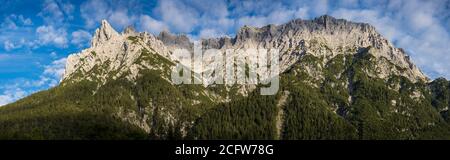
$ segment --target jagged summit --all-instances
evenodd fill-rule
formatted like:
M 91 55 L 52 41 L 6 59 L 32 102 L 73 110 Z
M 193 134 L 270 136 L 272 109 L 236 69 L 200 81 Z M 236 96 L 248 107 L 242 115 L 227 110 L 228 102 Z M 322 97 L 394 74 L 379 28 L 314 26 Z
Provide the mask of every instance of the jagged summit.
M 106 20 L 102 20 L 101 23 L 101 27 L 96 30 L 92 40 L 91 42 L 91 46 L 94 47 L 98 46 L 100 44 L 113 38 L 114 37 L 118 36 L 119 34 Z
M 374 27 L 369 24 L 365 23 L 359 23 L 348 21 L 344 19 L 337 19 L 328 15 L 324 15 L 311 20 L 295 19 L 288 22 L 280 25 L 270 24 L 259 28 L 245 25 L 239 29 L 236 35 L 235 39 L 238 41 L 242 41 L 243 39 L 266 38 L 273 38 L 285 34 L 294 34 L 297 32 L 305 33 L 322 32 L 326 32 L 329 34 L 334 34 L 331 32 L 348 32 L 355 31 L 366 32 L 369 34 L 377 34 Z
M 344 19 L 338 19 L 334 17 L 328 15 L 324 15 L 319 17 L 318 17 L 313 20 L 312 21 L 318 24 L 322 24 L 326 29 L 327 27 L 327 26 L 343 24 L 356 24 L 360 25 L 360 24 L 364 25 L 368 25 L 369 24 L 360 23 L 356 23 L 350 22 Z
M 391 70 L 385 67 L 389 64 L 380 64 L 377 72 L 373 73 L 374 77 L 386 78 L 393 74 L 403 76 L 414 82 L 419 81 L 428 81 L 427 77 L 413 64 L 406 53 L 401 49 L 395 47 L 386 39 L 376 31 L 374 27 L 366 23 L 357 23 L 324 15 L 311 20 L 296 19 L 281 25 L 270 24 L 262 27 L 243 26 L 239 30 L 234 38 L 224 37 L 202 39 L 201 41 L 204 48 L 229 49 L 254 48 L 265 48 L 267 49 L 276 48 L 280 50 L 280 68 L 282 72 L 289 68 L 294 64 L 299 62 L 302 56 L 307 55 L 311 55 L 317 57 L 324 57 L 321 63 L 325 64 L 337 55 L 344 54 L 357 54 L 356 50 L 364 50 L 367 48 L 371 48 L 369 53 L 377 58 L 384 58 L 390 63 L 395 64 L 398 69 Z M 71 74 L 82 65 L 79 60 L 74 60 L 89 56 L 92 51 L 100 54 L 92 59 L 98 58 L 103 62 L 107 59 L 111 61 L 127 62 L 131 59 L 117 59 L 117 57 L 124 57 L 133 55 L 133 59 L 138 57 L 139 53 L 129 54 L 130 48 L 135 48 L 139 49 L 143 48 L 152 49 L 162 56 L 167 58 L 172 61 L 184 61 L 177 55 L 170 55 L 174 50 L 178 48 L 192 49 L 193 44 L 187 36 L 183 34 L 174 35 L 168 31 L 163 31 L 157 36 L 147 33 L 137 33 L 133 27 L 128 27 L 120 34 L 105 20 L 103 20 L 100 27 L 96 31 L 92 40 L 92 47 L 82 52 L 89 52 L 84 55 L 73 56 L 69 57 L 68 64 L 66 68 L 66 75 Z M 93 68 L 94 64 L 87 64 L 85 64 L 91 67 L 82 67 L 87 71 Z M 123 55 L 124 51 L 128 55 Z
M 419 81 L 428 81 L 427 77 L 411 62 L 407 54 L 402 50 L 394 46 L 385 38 L 372 26 L 366 23 L 358 23 L 336 18 L 326 15 L 310 20 L 296 19 L 284 24 L 278 25 L 269 25 L 261 27 L 253 27 L 245 26 L 240 29 L 236 35 L 233 46 L 235 48 L 250 48 L 254 47 L 261 48 L 278 48 L 283 53 L 281 61 L 282 66 L 282 70 L 287 68 L 298 61 L 299 57 L 291 53 L 293 49 L 298 49 L 298 53 L 309 54 L 320 57 L 329 57 L 324 59 L 323 63 L 325 63 L 330 59 L 337 55 L 350 53 L 345 51 L 357 50 L 367 48 L 372 48 L 371 54 L 378 58 L 385 58 L 390 62 L 402 68 L 405 68 L 405 71 L 391 71 L 387 69 L 382 69 L 384 73 L 375 76 L 387 77 L 390 73 L 397 72 L 414 82 Z M 321 51 L 314 49 L 313 45 L 326 46 L 327 50 Z M 353 55 L 357 52 L 352 52 Z
M 126 27 L 120 35 L 106 20 L 102 20 L 101 26 L 96 30 L 91 42 L 92 42 L 91 47 L 83 50 L 79 53 L 69 55 L 67 59 L 65 72 L 63 77 L 63 81 L 69 79 L 78 81 L 83 79 L 87 79 L 91 80 L 96 79 L 103 83 L 109 78 L 115 79 L 116 77 L 121 76 L 126 73 L 126 74 L 131 73 L 128 77 L 132 80 L 137 77 L 137 73 L 141 64 L 135 64 L 141 56 L 142 52 L 155 52 L 169 60 L 169 51 L 166 46 L 153 35 L 146 32 L 138 33 L 132 26 Z M 105 71 L 99 73 L 95 70 L 101 68 Z

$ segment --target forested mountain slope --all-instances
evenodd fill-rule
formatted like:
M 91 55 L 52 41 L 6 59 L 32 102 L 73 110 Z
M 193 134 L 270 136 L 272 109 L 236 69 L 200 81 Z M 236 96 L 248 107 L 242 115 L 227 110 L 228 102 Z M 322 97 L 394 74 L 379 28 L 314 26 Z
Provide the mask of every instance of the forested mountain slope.
M 276 95 L 261 95 L 259 90 L 263 85 L 184 84 L 176 85 L 170 80 L 171 69 L 179 62 L 184 63 L 182 58 L 173 54 L 175 49 L 182 48 L 191 50 L 194 45 L 187 37 L 164 32 L 157 36 L 144 32 L 140 34 L 130 27 L 121 33 L 116 32 L 105 20 L 95 34 L 90 47 L 68 57 L 65 74 L 60 85 L 45 91 L 39 92 L 13 103 L 0 108 L 0 139 L 450 139 L 450 129 L 448 111 L 450 103 L 450 82 L 444 79 L 430 81 L 411 61 L 403 50 L 395 47 L 368 24 L 351 22 L 327 16 L 322 16 L 312 20 L 294 20 L 282 25 L 270 25 L 259 28 L 247 26 L 242 27 L 234 38 L 223 38 L 203 39 L 201 45 L 205 48 L 213 48 L 223 51 L 227 49 L 257 48 L 280 49 L 280 88 Z M 191 70 L 196 75 L 201 75 L 204 70 Z

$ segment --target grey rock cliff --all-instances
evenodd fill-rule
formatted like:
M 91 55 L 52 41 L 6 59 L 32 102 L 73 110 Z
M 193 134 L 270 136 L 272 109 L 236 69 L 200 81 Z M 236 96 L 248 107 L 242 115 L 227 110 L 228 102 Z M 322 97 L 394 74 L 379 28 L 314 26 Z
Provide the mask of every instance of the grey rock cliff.
M 182 48 L 189 49 L 193 47 L 193 44 L 187 36 L 183 34 L 177 35 L 175 35 L 167 31 L 163 31 L 158 35 L 158 39 L 162 41 L 166 46 L 177 48 Z
M 300 58 L 305 55 L 310 55 L 323 58 L 323 64 L 337 55 L 342 54 L 357 54 L 360 49 L 370 48 L 370 54 L 379 59 L 384 58 L 389 62 L 399 67 L 399 69 L 393 70 L 384 63 L 378 64 L 377 72 L 370 75 L 380 78 L 385 78 L 391 75 L 398 75 L 406 77 L 413 82 L 422 81 L 428 81 L 427 77 L 412 63 L 408 55 L 401 49 L 395 47 L 386 39 L 380 34 L 376 30 L 373 26 L 365 23 L 355 23 L 342 19 L 338 19 L 325 15 L 312 20 L 308 20 L 296 19 L 281 25 L 268 25 L 260 28 L 248 26 L 244 26 L 239 30 L 234 38 L 225 37 L 205 39 L 200 40 L 204 49 L 213 48 L 222 50 L 229 49 L 261 48 L 270 49 L 276 48 L 280 50 L 280 72 L 284 71 L 294 64 L 299 62 Z M 157 36 L 145 32 L 137 33 L 132 27 L 128 27 L 120 34 L 115 31 L 107 21 L 103 20 L 100 28 L 96 30 L 92 42 L 91 48 L 84 50 L 80 53 L 69 56 L 67 63 L 66 72 L 63 79 L 65 79 L 81 68 L 83 71 L 87 72 L 95 66 L 107 61 L 116 62 L 122 62 L 112 65 L 111 70 L 118 69 L 120 65 L 126 64 L 128 68 L 133 68 L 133 63 L 140 54 L 138 51 L 144 48 L 152 50 L 171 61 L 178 61 L 183 63 L 190 63 L 179 58 L 179 55 L 172 55 L 173 51 L 178 48 L 192 49 L 194 43 L 185 35 L 175 35 L 167 31 L 163 31 Z M 137 37 L 135 42 L 133 43 L 128 39 L 130 36 Z M 193 70 L 197 72 L 202 72 L 210 68 Z M 92 56 L 92 52 L 99 53 Z M 203 62 L 207 64 L 212 63 L 208 61 Z M 316 72 L 313 76 L 320 76 Z
M 427 77 L 412 63 L 408 55 L 402 49 L 394 47 L 391 43 L 380 34 L 376 30 L 373 26 L 365 23 L 355 23 L 342 19 L 338 19 L 325 15 L 312 20 L 307 20 L 297 19 L 281 25 L 268 25 L 260 28 L 247 26 L 242 27 L 238 32 L 235 38 L 229 41 L 232 45 L 228 43 L 217 43 L 221 41 L 214 39 L 205 41 L 204 45 L 216 48 L 265 48 L 267 49 L 274 48 L 280 49 L 281 57 L 281 72 L 293 64 L 296 63 L 300 56 L 307 54 L 311 54 L 317 57 L 325 57 L 323 64 L 328 60 L 339 54 L 345 54 L 350 50 L 357 50 L 369 47 L 373 48 L 371 54 L 378 58 L 384 57 L 396 65 L 404 69 L 404 71 L 391 71 L 406 77 L 414 82 L 419 81 L 428 81 Z M 317 45 L 326 47 L 327 51 L 313 46 Z M 381 79 L 389 75 L 380 74 Z M 347 53 L 350 54 L 356 54 L 357 52 Z M 386 70 L 385 73 L 392 72 Z M 226 47 L 224 44 L 228 44 Z

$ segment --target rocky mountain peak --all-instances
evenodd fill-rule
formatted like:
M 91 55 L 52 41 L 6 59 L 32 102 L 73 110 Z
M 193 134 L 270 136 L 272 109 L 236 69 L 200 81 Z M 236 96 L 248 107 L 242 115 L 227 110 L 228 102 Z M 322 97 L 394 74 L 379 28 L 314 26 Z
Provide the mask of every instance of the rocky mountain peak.
M 162 31 L 158 36 L 158 39 L 162 41 L 166 46 L 180 48 L 186 48 L 188 49 L 193 47 L 193 43 L 191 43 L 190 39 L 184 34 L 180 34 L 176 35 L 171 33 L 170 32 L 165 30 L 166 31 Z
M 119 34 L 106 20 L 102 20 L 101 25 L 101 27 L 96 30 L 92 40 L 91 42 L 91 46 L 94 47 L 98 46 L 104 42 L 105 42 L 113 38 L 113 37 L 117 37 Z
M 401 70 L 395 71 L 391 71 L 386 64 L 380 64 L 377 73 L 373 74 L 374 77 L 385 78 L 393 74 L 403 76 L 414 82 L 421 80 L 427 81 L 426 76 L 411 62 L 407 54 L 401 49 L 395 47 L 369 24 L 363 23 L 357 23 L 325 15 L 311 20 L 296 19 L 284 24 L 278 25 L 271 24 L 261 27 L 244 26 L 239 30 L 234 38 L 225 37 L 202 39 L 201 43 L 204 48 L 228 49 L 255 48 L 263 48 L 268 49 L 277 48 L 280 52 L 280 71 L 282 72 L 289 68 L 296 63 L 300 63 L 301 56 L 310 55 L 316 57 L 322 57 L 321 63 L 325 64 L 336 56 L 342 54 L 350 55 L 357 54 L 359 50 L 370 48 L 370 54 L 379 59 L 385 59 L 390 63 L 395 64 Z M 193 44 L 187 36 L 183 34 L 173 34 L 168 31 L 163 31 L 157 36 L 147 33 L 137 33 L 133 27 L 128 27 L 120 34 L 105 20 L 103 20 L 99 29 L 97 29 L 92 40 L 92 47 L 75 56 L 69 57 L 68 64 L 66 68 L 66 75 L 69 75 L 83 64 L 82 60 L 90 60 L 93 51 L 98 54 L 92 58 L 94 65 L 85 62 L 84 66 L 88 65 L 90 67 L 84 67 L 86 71 L 90 70 L 96 63 L 95 59 L 99 58 L 101 63 L 107 60 L 115 62 L 117 57 L 124 57 L 124 60 L 117 60 L 119 65 L 123 61 L 130 61 L 130 55 L 134 58 L 139 57 L 141 49 L 154 50 L 157 54 L 167 57 L 171 60 L 183 62 L 183 60 L 171 53 L 178 48 L 193 49 Z
M 134 27 L 130 25 L 131 26 L 126 27 L 124 31 L 123 30 L 123 34 L 132 35 L 136 35 L 137 33 Z
M 165 45 L 155 36 L 146 32 L 137 32 L 132 26 L 126 27 L 123 31 L 119 33 L 105 20 L 103 20 L 100 27 L 96 30 L 91 42 L 92 46 L 77 53 L 69 55 L 67 59 L 65 72 L 63 77 L 63 81 L 69 79 L 77 81 L 87 78 L 90 80 L 96 79 L 104 84 L 108 78 L 114 79 L 126 73 L 130 73 L 127 78 L 131 80 L 136 77 L 139 70 L 140 65 L 149 66 L 157 66 L 160 64 L 141 64 L 139 58 L 142 58 L 141 54 L 147 54 L 154 53 L 158 54 L 157 58 L 164 59 L 169 59 L 169 51 Z M 74 80 L 73 77 L 77 77 Z
M 206 49 L 212 49 L 210 48 L 217 49 L 228 48 L 232 46 L 233 44 L 234 43 L 232 38 L 228 37 L 222 37 L 220 38 L 213 38 L 203 39 L 201 40 L 203 48 Z
M 278 25 L 269 25 L 258 28 L 258 27 L 243 26 L 238 32 L 235 37 L 233 47 L 242 48 L 249 48 L 253 47 L 262 48 L 276 48 L 280 50 L 281 56 L 281 70 L 286 69 L 297 61 L 303 54 L 310 54 L 316 57 L 329 57 L 323 59 L 324 65 L 330 59 L 339 54 L 355 54 L 358 52 L 347 52 L 356 49 L 373 48 L 371 54 L 377 58 L 384 58 L 401 68 L 406 68 L 401 74 L 414 82 L 418 80 L 427 81 L 426 77 L 410 60 L 407 54 L 402 50 L 394 46 L 385 38 L 372 26 L 366 23 L 361 23 L 353 22 L 342 19 L 337 19 L 328 15 L 324 15 L 311 20 L 296 19 L 284 24 Z M 387 68 L 385 73 L 392 73 Z M 378 75 L 383 77 L 388 75 Z

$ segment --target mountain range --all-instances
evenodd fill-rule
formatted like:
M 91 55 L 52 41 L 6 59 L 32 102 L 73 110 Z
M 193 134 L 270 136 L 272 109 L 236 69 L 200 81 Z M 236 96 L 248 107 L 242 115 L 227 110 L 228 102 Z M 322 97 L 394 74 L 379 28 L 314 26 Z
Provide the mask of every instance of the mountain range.
M 295 139 L 450 139 L 450 120 L 448 110 L 450 103 L 450 82 L 442 78 L 431 80 L 416 67 L 403 49 L 397 48 L 369 24 L 352 22 L 325 15 L 311 20 L 296 19 L 284 24 L 260 27 L 242 26 L 234 37 L 223 37 L 204 39 L 193 42 L 185 35 L 176 35 L 164 30 L 158 36 L 147 32 L 137 32 L 132 26 L 119 33 L 105 19 L 95 32 L 90 47 L 67 57 L 65 73 L 59 85 L 53 88 L 33 94 L 16 102 L 0 108 L 0 139 Z M 229 49 L 248 49 L 252 48 L 279 49 L 279 72 L 280 84 L 279 91 L 274 95 L 261 95 L 259 89 L 264 85 L 252 84 L 174 84 L 171 80 L 171 69 L 179 63 L 190 69 L 194 76 L 207 73 L 211 68 L 190 66 L 190 59 L 185 59 L 186 55 L 177 55 L 175 50 L 180 49 L 193 50 L 196 45 L 204 49 L 214 49 L 224 52 Z M 212 63 L 211 58 L 215 55 L 204 55 L 202 62 L 208 66 Z M 227 58 L 238 56 L 231 53 Z

